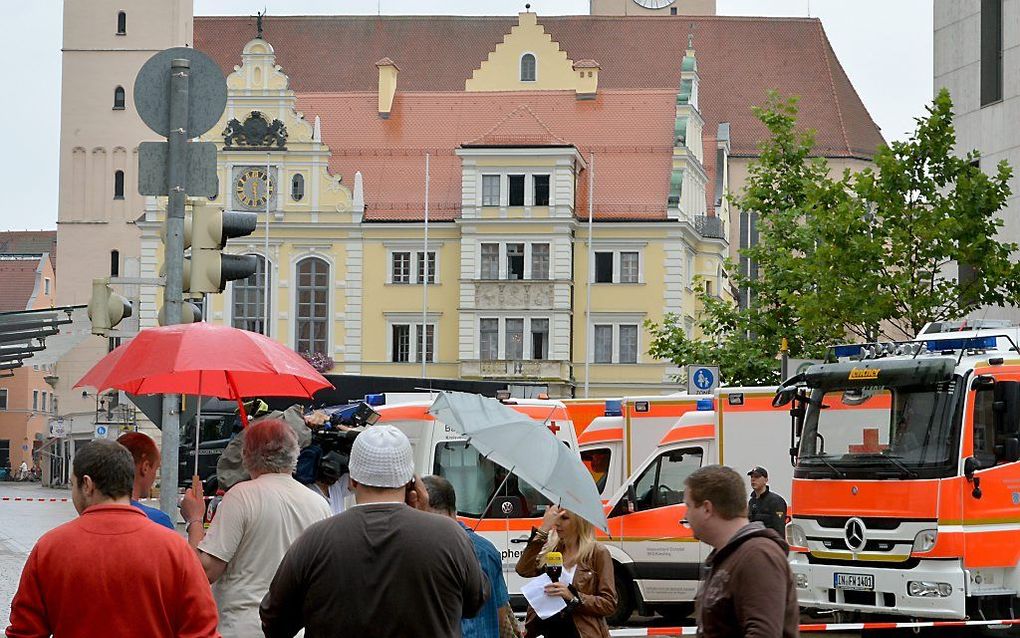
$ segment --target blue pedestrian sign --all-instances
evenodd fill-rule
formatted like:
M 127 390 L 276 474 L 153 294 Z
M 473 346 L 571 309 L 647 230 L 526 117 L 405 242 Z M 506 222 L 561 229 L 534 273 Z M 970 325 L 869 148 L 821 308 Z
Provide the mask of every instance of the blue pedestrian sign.
M 98 439 L 103 438 L 107 438 L 108 430 L 107 425 L 96 425 L 94 433 L 94 438 Z
M 690 365 L 687 367 L 688 387 L 688 394 L 710 394 L 719 386 L 719 371 L 718 366 Z

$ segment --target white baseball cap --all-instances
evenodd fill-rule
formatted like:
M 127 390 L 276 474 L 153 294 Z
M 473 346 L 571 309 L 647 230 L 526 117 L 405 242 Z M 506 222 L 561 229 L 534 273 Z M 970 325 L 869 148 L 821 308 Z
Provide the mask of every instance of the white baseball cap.
M 396 427 L 389 425 L 375 425 L 369 427 L 358 435 L 353 444 L 349 464 L 350 478 L 366 486 L 386 488 L 396 488 L 405 486 L 412 480 L 414 473 L 412 449 L 407 436 Z

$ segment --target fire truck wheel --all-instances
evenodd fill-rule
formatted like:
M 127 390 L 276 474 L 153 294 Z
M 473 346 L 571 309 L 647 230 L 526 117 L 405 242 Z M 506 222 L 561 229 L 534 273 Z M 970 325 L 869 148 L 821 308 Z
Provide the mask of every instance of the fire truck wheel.
M 623 626 L 631 616 L 634 609 L 634 585 L 631 579 L 624 573 L 622 568 L 618 564 L 614 564 L 615 572 L 614 576 L 615 586 L 618 598 L 616 610 L 609 616 L 606 619 L 609 626 L 614 627 Z

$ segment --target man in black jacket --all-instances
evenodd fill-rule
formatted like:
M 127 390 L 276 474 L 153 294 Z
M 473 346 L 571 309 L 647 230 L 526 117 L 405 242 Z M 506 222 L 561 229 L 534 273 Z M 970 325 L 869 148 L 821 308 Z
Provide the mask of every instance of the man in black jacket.
M 748 504 L 748 517 L 751 522 L 760 521 L 767 527 L 776 531 L 780 537 L 785 539 L 785 531 L 787 508 L 787 504 L 783 497 L 771 491 L 768 486 L 768 473 L 765 468 L 758 466 L 748 472 L 752 488 Z

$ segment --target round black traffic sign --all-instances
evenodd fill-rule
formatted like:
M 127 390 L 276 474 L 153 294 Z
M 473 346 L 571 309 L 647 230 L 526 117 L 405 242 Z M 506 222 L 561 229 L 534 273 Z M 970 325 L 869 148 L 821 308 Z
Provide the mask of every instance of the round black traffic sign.
M 152 56 L 141 68 L 137 75 L 134 86 L 134 97 L 135 107 L 143 122 L 152 130 L 161 136 L 168 137 L 170 130 L 169 123 L 171 72 L 171 62 L 175 59 L 186 59 L 190 61 L 189 76 L 187 136 L 192 139 L 206 132 L 218 122 L 225 108 L 227 96 L 227 86 L 220 68 L 208 55 L 188 47 L 176 47 L 164 50 Z

